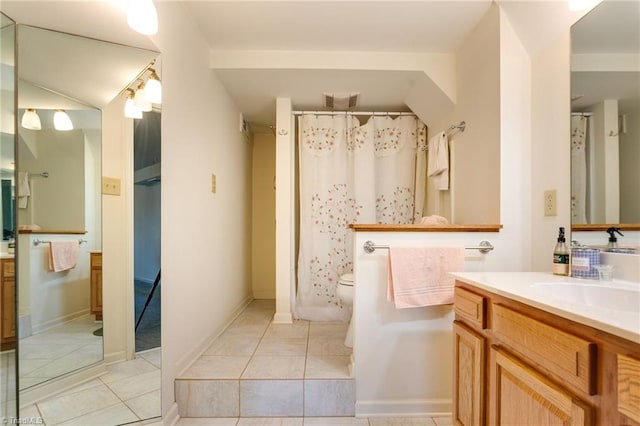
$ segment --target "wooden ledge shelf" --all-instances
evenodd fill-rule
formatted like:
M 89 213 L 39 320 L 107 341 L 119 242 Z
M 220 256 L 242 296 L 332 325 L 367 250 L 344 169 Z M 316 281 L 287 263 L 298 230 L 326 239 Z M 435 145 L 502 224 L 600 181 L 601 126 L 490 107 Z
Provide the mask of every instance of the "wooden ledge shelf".
M 479 225 L 441 225 L 437 226 L 413 224 L 350 224 L 349 227 L 357 232 L 499 232 L 503 225 L 499 224 Z
M 580 231 L 606 231 L 608 228 L 613 227 L 619 228 L 621 230 L 636 231 L 640 230 L 640 223 L 636 224 L 575 224 L 571 226 L 571 230 L 575 232 Z
M 87 234 L 87 230 L 43 230 L 45 229 L 39 230 L 22 229 L 17 231 L 20 234 L 44 234 L 67 235 L 82 235 Z

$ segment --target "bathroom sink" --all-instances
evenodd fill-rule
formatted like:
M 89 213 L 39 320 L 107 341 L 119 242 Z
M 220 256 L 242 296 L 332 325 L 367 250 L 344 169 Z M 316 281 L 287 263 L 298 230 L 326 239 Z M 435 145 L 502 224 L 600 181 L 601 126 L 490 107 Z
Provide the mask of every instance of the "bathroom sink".
M 531 286 L 537 291 L 560 301 L 576 304 L 630 312 L 636 312 L 640 311 L 640 284 L 637 289 L 630 287 L 625 287 L 597 284 L 549 282 L 551 283 L 536 283 Z

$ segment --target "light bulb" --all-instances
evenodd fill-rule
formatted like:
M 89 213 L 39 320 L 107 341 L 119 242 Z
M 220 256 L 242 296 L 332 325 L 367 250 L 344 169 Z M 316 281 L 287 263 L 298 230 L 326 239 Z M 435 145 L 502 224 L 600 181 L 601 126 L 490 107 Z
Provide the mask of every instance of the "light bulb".
M 150 69 L 151 73 L 145 85 L 144 91 L 146 99 L 152 103 L 157 104 L 161 104 L 162 92 L 162 88 L 161 83 L 154 69 Z
M 144 85 L 142 82 L 138 87 L 138 89 L 135 94 L 133 101 L 135 106 L 143 112 L 148 112 L 152 110 L 152 103 L 146 98 L 145 93 Z
M 22 117 L 21 124 L 22 127 L 27 129 L 34 130 L 41 130 L 41 122 L 39 117 L 35 109 L 28 108 L 30 109 L 26 109 Z
M 568 6 L 570 11 L 580 11 L 590 9 L 594 7 L 602 1 L 603 0 L 569 0 L 569 4 Z
M 127 23 L 131 28 L 140 33 L 147 35 L 153 35 L 157 33 L 158 29 L 158 19 L 157 12 L 152 0 L 129 0 L 127 16 Z
M 70 118 L 67 113 L 63 110 L 57 110 L 54 114 L 54 128 L 59 131 L 69 131 L 74 129 L 73 125 Z
M 124 112 L 125 117 L 129 118 L 138 119 L 143 118 L 143 113 L 141 109 L 137 107 L 134 103 L 133 94 L 132 90 L 131 93 L 127 99 L 125 103 Z

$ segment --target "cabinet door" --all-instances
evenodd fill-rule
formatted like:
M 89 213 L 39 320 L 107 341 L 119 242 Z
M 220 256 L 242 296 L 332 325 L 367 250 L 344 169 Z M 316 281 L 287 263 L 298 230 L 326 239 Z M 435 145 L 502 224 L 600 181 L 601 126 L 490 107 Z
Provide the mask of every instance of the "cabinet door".
M 91 269 L 91 312 L 95 314 L 98 320 L 102 320 L 102 271 L 99 269 Z
M 454 326 L 454 385 L 453 417 L 455 425 L 475 426 L 485 424 L 484 408 L 485 404 L 485 339 L 472 331 L 456 320 Z
M 491 347 L 491 371 L 492 379 L 490 384 L 491 390 L 491 424 L 498 425 L 537 426 L 541 425 L 554 426 L 576 426 L 591 425 L 593 416 L 592 410 L 565 390 L 551 383 L 540 374 L 522 362 L 502 351 Z
M 14 341 L 16 335 L 15 318 L 15 282 L 13 278 L 4 278 L 2 281 L 2 313 L 1 324 L 2 328 L 1 333 L 3 343 Z
M 640 361 L 620 354 L 617 354 L 617 361 L 618 395 L 618 411 L 630 420 L 621 424 L 640 424 Z

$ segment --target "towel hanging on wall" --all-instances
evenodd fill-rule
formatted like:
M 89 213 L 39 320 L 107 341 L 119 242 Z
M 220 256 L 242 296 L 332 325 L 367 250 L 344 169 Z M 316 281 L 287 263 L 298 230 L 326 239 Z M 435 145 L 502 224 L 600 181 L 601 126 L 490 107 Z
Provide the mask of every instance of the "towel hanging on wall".
M 428 157 L 428 165 L 427 174 L 434 184 L 435 188 L 438 190 L 449 190 L 449 154 L 448 139 L 445 132 L 441 132 L 431 138 L 429 142 Z
M 75 268 L 77 264 L 78 256 L 79 243 L 76 239 L 72 241 L 51 241 L 49 244 L 49 271 L 59 272 Z

